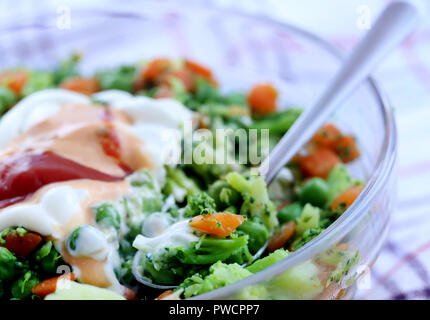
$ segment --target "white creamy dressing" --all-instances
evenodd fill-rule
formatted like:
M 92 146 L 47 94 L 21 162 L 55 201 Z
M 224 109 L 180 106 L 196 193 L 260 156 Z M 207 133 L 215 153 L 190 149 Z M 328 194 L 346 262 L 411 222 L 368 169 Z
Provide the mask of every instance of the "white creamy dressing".
M 69 227 L 81 219 L 88 221 L 88 212 L 94 203 L 88 199 L 91 195 L 84 185 L 77 188 L 68 185 L 72 182 L 62 182 L 52 188 L 48 185 L 39 190 L 31 197 L 32 201 L 24 201 L 0 210 L 0 230 L 14 226 L 22 226 L 30 230 L 52 238 L 58 249 L 64 251 L 64 243 L 72 229 Z M 133 121 L 130 125 L 121 123 L 127 130 L 144 142 L 144 147 L 151 156 L 153 164 L 152 168 L 159 181 L 163 181 L 163 148 L 166 144 L 166 137 L 172 137 L 172 130 L 179 138 L 173 139 L 173 144 L 180 144 L 180 129 L 185 121 L 192 121 L 193 113 L 177 101 L 170 99 L 162 99 L 156 100 L 144 97 L 135 97 L 128 93 L 116 90 L 110 90 L 93 95 L 95 99 L 107 103 L 111 108 L 124 111 Z M 53 116 L 64 107 L 71 104 L 91 104 L 90 98 L 80 94 L 61 89 L 50 89 L 35 93 L 21 101 L 0 120 L 0 148 L 4 148 L 10 142 L 37 124 Z M 115 276 L 114 268 L 119 265 L 119 257 L 116 246 L 106 238 L 102 232 L 94 228 L 84 228 L 83 232 L 78 240 L 76 249 L 66 253 L 78 277 L 84 273 L 82 268 L 92 264 L 87 276 L 95 273 L 98 263 L 103 263 L 104 276 L 110 284 L 109 289 L 121 292 L 122 288 Z M 139 235 L 134 244 L 139 248 L 157 248 L 176 245 L 186 245 L 198 239 L 193 233 L 186 220 L 170 226 L 165 216 L 159 215 L 149 219 L 145 226 L 146 233 L 156 237 L 148 238 Z M 105 201 L 118 199 L 121 195 L 111 195 L 112 199 L 101 199 Z M 74 263 L 82 258 L 84 263 Z M 96 260 L 88 263 L 87 258 Z
M 92 258 L 96 260 L 102 260 L 106 259 L 109 253 L 109 244 L 106 236 L 101 231 L 94 227 L 89 225 L 82 225 L 80 229 L 80 234 L 75 243 L 75 248 L 73 249 L 68 246 L 68 250 L 71 255 L 77 257 L 87 257 Z
M 156 237 L 160 235 L 168 229 L 171 224 L 171 219 L 169 214 L 165 213 L 154 213 L 150 215 L 143 221 L 142 231 L 142 235 L 149 238 Z
M 46 89 L 48 90 L 39 91 L 22 100 L 3 116 L 0 121 L 0 148 L 2 148 L 20 134 L 24 132 L 37 123 L 53 115 L 61 109 L 65 104 L 87 104 L 91 102 L 87 96 L 77 93 L 61 89 Z
M 181 128 L 187 123 L 191 124 L 193 117 L 193 113 L 176 100 L 170 99 L 154 99 L 142 96 L 136 97 L 126 92 L 118 90 L 110 90 L 98 93 L 92 96 L 98 101 L 103 102 L 123 111 L 133 119 L 133 125 L 128 127 L 128 131 L 145 141 L 144 149 L 150 154 L 153 160 L 154 169 L 158 181 L 163 183 L 164 177 L 163 164 L 173 162 L 178 159 L 172 159 L 173 155 L 179 156 L 181 148 Z
M 62 185 L 44 192 L 37 203 L 19 203 L 5 208 L 0 211 L 0 230 L 13 226 L 23 226 L 29 230 L 34 231 L 42 235 L 51 237 L 55 240 L 59 240 L 64 238 L 63 226 L 69 222 L 73 216 L 82 211 L 80 203 L 87 197 L 89 191 L 82 189 L 75 189 L 66 185 Z
M 133 243 L 133 247 L 146 253 L 151 252 L 153 256 L 158 256 L 164 253 L 166 248 L 173 248 L 181 246 L 185 248 L 190 247 L 191 242 L 196 242 L 199 238 L 194 234 L 192 229 L 189 223 L 191 219 L 185 219 L 174 224 L 170 226 L 166 229 L 162 233 L 155 237 L 146 237 L 142 235 L 137 236 Z

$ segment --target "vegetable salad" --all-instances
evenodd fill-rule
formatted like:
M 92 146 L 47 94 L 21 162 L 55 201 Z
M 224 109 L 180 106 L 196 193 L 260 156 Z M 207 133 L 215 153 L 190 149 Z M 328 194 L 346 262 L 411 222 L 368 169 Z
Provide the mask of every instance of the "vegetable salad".
M 0 72 L 0 133 L 3 125 L 11 138 L 0 142 L 4 152 L 0 157 L 0 171 L 5 180 L 0 183 L 0 299 L 182 299 L 200 295 L 244 279 L 278 262 L 319 235 L 353 203 L 363 188 L 364 183 L 351 177 L 345 165 L 360 157 L 354 136 L 343 132 L 332 123 L 324 125 L 293 160 L 282 170 L 270 186 L 265 185 L 264 177 L 253 174 L 254 163 L 236 161 L 210 164 L 198 162 L 169 164 L 158 159 L 160 142 L 157 135 L 161 129 L 169 128 L 181 132 L 181 120 L 191 120 L 195 134 L 203 129 L 214 134 L 219 129 L 244 130 L 247 134 L 254 128 L 259 136 L 264 129 L 269 129 L 269 140 L 251 139 L 246 143 L 261 149 L 264 157 L 300 115 L 302 110 L 278 105 L 278 90 L 269 83 L 257 84 L 246 93 L 222 91 L 212 71 L 199 63 L 186 59 L 161 58 L 99 71 L 90 76 L 81 75 L 78 68 L 80 56 L 76 54 L 50 71 L 15 69 Z M 330 282 L 337 282 L 357 262 L 358 256 L 350 247 L 340 247 L 315 262 L 308 261 L 289 270 L 264 285 L 259 284 L 248 287 L 237 294 L 237 299 L 272 299 L 317 298 Z M 229 149 L 227 142 L 216 140 L 199 145 L 192 136 L 181 134 L 177 143 L 203 149 L 203 154 L 217 154 L 221 149 L 234 159 L 239 159 L 240 148 Z M 331 270 L 331 277 L 323 281 L 318 277 L 323 267 Z M 144 284 L 145 282 L 172 288 L 163 291 Z M 235 147 L 240 142 L 234 135 L 228 137 Z M 31 112 L 38 108 L 46 110 L 31 118 Z M 41 223 L 34 222 L 30 215 L 40 217 Z M 41 105 L 53 105 L 54 112 Z M 9 129 L 19 121 L 19 129 Z M 25 152 L 15 146 L 27 146 Z

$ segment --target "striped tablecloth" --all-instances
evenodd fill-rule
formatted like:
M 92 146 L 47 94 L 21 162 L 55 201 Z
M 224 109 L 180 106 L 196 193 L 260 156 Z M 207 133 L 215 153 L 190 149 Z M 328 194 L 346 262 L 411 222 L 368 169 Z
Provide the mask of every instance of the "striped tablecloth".
M 399 134 L 399 164 L 398 207 L 392 218 L 392 226 L 387 243 L 372 270 L 369 289 L 358 290 L 357 299 L 430 299 L 430 294 L 430 63 L 430 22 L 430 4 L 429 0 L 415 0 L 424 18 L 420 27 L 379 69 L 376 76 L 386 90 L 395 110 Z M 350 50 L 365 32 L 368 17 L 372 21 L 389 1 L 385 0 L 257 0 L 187 0 L 187 1 L 238 9 L 268 15 L 277 19 L 295 23 L 319 34 L 343 49 Z M 29 1 L 17 6 L 14 0 L 1 0 L 0 5 L 0 24 L 10 24 L 17 20 L 26 21 L 33 16 L 66 4 L 71 10 L 102 5 L 107 8 L 114 2 L 97 0 L 89 2 L 80 0 L 60 1 Z M 124 8 L 144 11 L 145 1 L 124 2 Z

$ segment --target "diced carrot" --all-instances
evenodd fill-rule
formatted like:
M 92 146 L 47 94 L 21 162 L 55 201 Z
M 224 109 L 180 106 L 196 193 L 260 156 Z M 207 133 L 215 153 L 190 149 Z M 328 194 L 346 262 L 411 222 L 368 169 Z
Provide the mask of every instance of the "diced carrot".
M 41 236 L 35 233 L 29 232 L 26 233 L 22 236 L 14 232 L 15 233 L 10 233 L 5 236 L 5 240 L 6 242 L 4 246 L 6 248 L 17 256 L 24 257 L 26 256 L 35 250 L 42 240 Z
M 174 291 L 172 290 L 167 290 L 165 291 L 156 298 L 155 300 L 162 300 L 166 297 L 174 293 Z
M 215 235 L 221 237 L 226 237 L 230 235 L 245 219 L 243 216 L 227 212 L 221 212 L 217 213 L 196 216 L 192 219 L 190 224 L 192 228 L 202 233 Z
M 0 85 L 5 85 L 17 95 L 21 94 L 24 86 L 28 79 L 29 75 L 30 74 L 26 71 L 19 70 L 17 71 L 7 71 L 0 73 Z
M 282 201 L 276 208 L 277 211 L 279 211 L 283 208 L 290 204 L 290 202 L 288 201 Z
M 159 78 L 159 82 L 163 85 L 169 86 L 170 88 L 171 84 L 170 81 L 172 77 L 180 80 L 184 86 L 186 90 L 186 91 L 190 92 L 193 91 L 194 87 L 194 79 L 193 75 L 190 70 L 184 69 L 179 69 L 181 70 L 176 70 L 172 72 L 166 73 Z
M 268 244 L 268 252 L 272 252 L 285 246 L 286 242 L 294 235 L 296 227 L 296 223 L 292 221 L 286 223 L 280 230 L 273 235 Z
M 345 289 L 341 289 L 338 293 L 335 299 L 335 300 L 339 300 L 343 298 L 346 293 L 346 289 L 344 288 Z
M 342 137 L 337 140 L 334 147 L 334 151 L 338 154 L 342 161 L 346 163 L 351 161 L 357 158 L 360 154 L 358 150 L 354 136 L 350 135 L 347 135 Z
M 99 91 L 100 91 L 100 86 L 98 81 L 94 78 L 71 77 L 63 81 L 60 85 L 61 88 L 72 91 L 84 94 L 89 96 Z
M 173 89 L 169 86 L 165 85 L 160 85 L 162 86 L 158 87 L 156 94 L 155 93 L 154 98 L 158 99 L 165 98 L 170 98 L 174 97 L 174 93 Z
M 315 177 L 326 178 L 329 173 L 337 164 L 341 162 L 340 158 L 331 150 L 327 148 L 323 147 L 317 147 L 310 151 L 310 155 L 304 156 L 300 159 L 300 167 L 303 174 L 309 177 Z
M 339 194 L 333 201 L 331 204 L 331 208 L 333 211 L 340 210 L 344 211 L 345 210 L 352 204 L 359 195 L 363 189 L 363 185 L 353 185 Z
M 160 76 L 167 72 L 171 70 L 172 66 L 172 64 L 170 60 L 166 58 L 156 58 L 149 63 L 144 70 L 142 75 L 144 80 L 150 81 L 152 82 L 156 82 Z
M 276 111 L 277 107 L 277 99 L 278 95 L 277 90 L 270 84 L 266 83 L 264 84 L 259 84 L 253 87 L 248 96 L 248 102 L 252 111 L 260 115 L 267 115 L 272 113 Z
M 311 141 L 311 142 L 324 147 L 332 148 L 338 139 L 342 137 L 342 133 L 341 132 L 335 125 L 331 124 L 327 124 L 323 126 L 322 126 L 314 136 Z
M 198 75 L 210 81 L 213 81 L 214 79 L 212 72 L 210 69 L 196 62 L 186 59 L 185 62 L 185 68 L 186 68 L 196 75 Z
M 128 300 L 137 300 L 137 297 L 135 291 L 127 287 L 123 287 L 123 293 L 122 295 Z
M 75 281 L 76 279 L 74 273 L 68 273 L 68 274 L 44 280 L 32 288 L 32 293 L 42 298 L 49 294 L 56 292 L 57 282 L 62 279 L 66 279 L 71 281 Z

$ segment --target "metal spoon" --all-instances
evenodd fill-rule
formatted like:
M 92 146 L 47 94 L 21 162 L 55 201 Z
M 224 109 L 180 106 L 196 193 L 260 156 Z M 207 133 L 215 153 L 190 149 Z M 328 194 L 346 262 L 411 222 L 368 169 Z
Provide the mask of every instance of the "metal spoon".
M 283 137 L 259 167 L 259 174 L 265 177 L 266 184 L 270 184 L 278 172 L 302 147 L 313 136 L 334 110 L 362 84 L 384 57 L 400 44 L 411 32 L 414 28 L 418 19 L 418 14 L 415 7 L 405 2 L 395 2 L 387 7 L 378 19 L 372 28 L 356 47 L 354 51 L 349 57 L 313 106 L 305 111 Z

